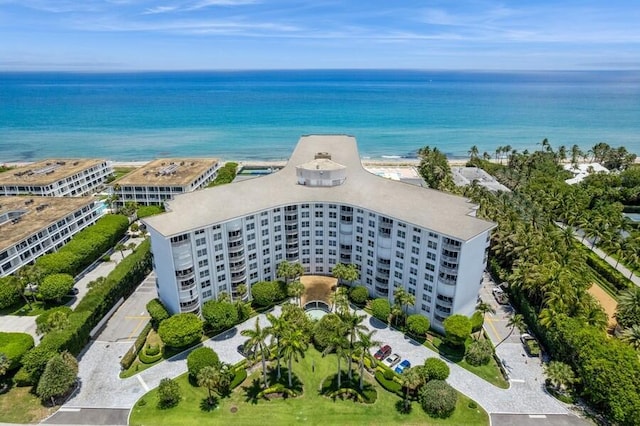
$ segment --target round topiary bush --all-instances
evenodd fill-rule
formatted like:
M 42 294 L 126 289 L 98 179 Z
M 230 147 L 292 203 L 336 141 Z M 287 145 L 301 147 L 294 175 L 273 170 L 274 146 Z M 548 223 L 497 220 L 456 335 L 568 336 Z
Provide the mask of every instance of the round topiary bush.
M 426 359 L 423 367 L 423 371 L 426 377 L 427 381 L 437 380 L 442 381 L 446 380 L 450 374 L 450 370 L 447 364 L 443 361 L 437 358 L 429 358 Z
M 200 341 L 202 335 L 203 323 L 198 316 L 192 313 L 181 313 L 173 316 L 163 321 L 159 326 L 158 333 L 164 344 L 173 347 L 179 348 L 189 346 Z
M 157 299 L 153 299 L 147 303 L 146 308 L 151 317 L 151 320 L 154 328 L 157 329 L 160 323 L 170 317 L 170 314 L 160 300 L 156 298 Z
M 216 365 L 220 362 L 217 353 L 212 349 L 208 347 L 201 347 L 194 350 L 188 355 L 187 359 L 187 363 L 188 371 L 190 375 L 193 379 L 197 379 L 199 373 L 202 368 Z
M 464 345 L 466 340 L 471 335 L 471 322 L 469 318 L 463 315 L 455 314 L 446 318 L 443 322 L 445 333 L 445 341 L 452 346 L 460 346 Z
M 209 326 L 212 330 L 217 332 L 229 329 L 238 323 L 238 309 L 234 303 L 211 300 L 204 303 L 202 310 L 203 317 L 207 322 Z
M 278 297 L 279 293 L 277 286 L 277 283 L 269 281 L 262 281 L 256 283 L 251 286 L 251 293 L 252 299 L 254 303 L 260 306 L 269 306 L 273 304 Z
M 150 356 L 153 356 L 159 353 L 160 353 L 160 349 L 158 345 L 147 345 L 145 348 L 145 353 Z
M 356 286 L 351 289 L 349 296 L 352 302 L 358 305 L 362 305 L 365 304 L 369 297 L 368 289 L 364 286 Z
M 331 343 L 332 338 L 336 335 L 337 331 L 338 330 L 345 326 L 338 315 L 332 313 L 324 316 L 316 323 L 313 329 L 313 342 L 315 347 L 320 351 L 325 350 Z
M 371 306 L 372 315 L 376 318 L 386 323 L 387 323 L 391 311 L 390 302 L 386 299 L 379 298 L 372 301 Z
M 485 365 L 489 363 L 493 354 L 493 349 L 490 343 L 486 340 L 482 340 L 480 341 L 475 341 L 470 344 L 465 355 L 465 359 L 470 365 L 477 366 Z
M 450 416 L 455 409 L 457 398 L 457 392 L 449 385 L 445 381 L 439 380 L 432 380 L 424 385 L 419 392 L 419 400 L 424 411 L 433 417 L 440 418 L 445 418 Z
M 158 346 L 154 345 L 152 346 L 148 346 L 144 348 L 138 355 L 140 361 L 145 364 L 152 364 L 156 362 L 162 358 L 162 354 Z
M 418 314 L 412 314 L 406 319 L 406 324 L 410 333 L 418 337 L 424 338 L 426 335 L 430 327 L 430 322 L 428 318 L 422 315 Z

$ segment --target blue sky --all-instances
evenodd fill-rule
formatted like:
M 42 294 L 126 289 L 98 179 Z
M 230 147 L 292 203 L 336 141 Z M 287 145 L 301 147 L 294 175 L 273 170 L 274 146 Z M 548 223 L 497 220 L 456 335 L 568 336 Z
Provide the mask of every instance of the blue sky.
M 276 0 L 0 0 L 0 70 L 72 70 L 81 71 L 116 70 L 366 68 L 463 69 L 471 70 L 640 69 L 640 3 L 636 0 L 568 0 L 502 1 L 446 0 L 440 1 L 388 0 L 300 1 Z

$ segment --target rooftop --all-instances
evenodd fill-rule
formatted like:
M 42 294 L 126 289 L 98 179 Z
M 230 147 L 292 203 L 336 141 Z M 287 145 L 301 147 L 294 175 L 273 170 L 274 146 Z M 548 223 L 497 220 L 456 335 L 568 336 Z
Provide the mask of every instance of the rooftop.
M 218 163 L 219 160 L 214 158 L 175 158 L 171 159 L 156 159 L 117 180 L 112 184 L 127 185 L 189 185 L 209 168 Z
M 9 196 L 0 198 L 0 250 L 3 250 L 26 238 L 84 206 L 96 201 L 94 197 L 63 197 Z
M 49 159 L 15 168 L 0 174 L 0 185 L 46 185 L 54 183 L 62 179 L 73 175 L 93 166 L 100 164 L 107 160 L 101 159 Z
M 309 135 L 301 138 L 285 168 L 275 173 L 258 178 L 179 195 L 167 203 L 168 213 L 144 219 L 147 224 L 165 236 L 171 236 L 271 208 L 298 203 L 328 202 L 365 208 L 386 216 L 396 218 L 405 222 L 433 230 L 458 239 L 467 240 L 493 228 L 495 224 L 472 216 L 475 206 L 466 199 L 443 192 L 382 178 L 364 170 L 359 156 L 355 138 L 347 135 Z M 342 185 L 330 187 L 311 187 L 297 184 L 296 167 L 313 161 L 317 152 L 330 152 L 331 160 L 346 167 L 346 180 Z
M 596 173 L 609 173 L 609 170 L 603 166 L 599 163 L 584 163 L 580 164 L 565 164 L 564 169 L 572 173 L 575 177 L 565 180 L 566 183 L 571 185 L 579 183 L 591 174 Z

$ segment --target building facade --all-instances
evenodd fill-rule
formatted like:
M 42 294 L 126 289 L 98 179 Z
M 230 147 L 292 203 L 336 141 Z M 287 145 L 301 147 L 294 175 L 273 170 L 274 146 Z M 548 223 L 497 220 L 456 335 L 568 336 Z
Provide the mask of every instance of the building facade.
M 88 195 L 100 187 L 113 173 L 111 162 L 104 160 L 80 159 L 59 159 L 55 160 L 46 160 L 13 169 L 0 174 L 0 195 L 6 196 L 23 195 L 29 195 L 51 197 L 63 197 Z
M 484 269 L 492 223 L 476 218 L 474 207 L 464 198 L 375 176 L 362 168 L 354 138 L 341 135 L 330 136 L 306 136 L 301 138 L 286 168 L 272 175 L 180 196 L 166 204 L 167 213 L 145 219 L 151 238 L 159 297 L 171 312 L 199 312 L 202 303 L 225 292 L 236 298 L 238 285 L 250 286 L 259 281 L 276 279 L 277 266 L 281 261 L 300 262 L 309 274 L 329 275 L 336 263 L 356 264 L 361 276 L 355 283 L 366 286 L 371 296 L 393 299 L 394 288 L 402 288 L 416 297 L 416 304 L 408 310 L 429 317 L 434 327 L 441 328 L 443 319 L 454 313 L 469 315 L 474 311 Z
M 56 198 L 44 197 L 0 197 L 0 276 L 10 275 L 42 255 L 55 251 L 64 245 L 77 233 L 96 222 L 105 212 L 104 205 L 91 197 Z
M 216 178 L 220 163 L 217 159 L 197 158 L 199 159 L 157 159 L 114 182 L 112 188 L 116 197 L 115 204 L 120 207 L 131 202 L 141 205 L 161 205 L 166 201 L 171 199 L 178 194 L 191 192 L 204 187 Z

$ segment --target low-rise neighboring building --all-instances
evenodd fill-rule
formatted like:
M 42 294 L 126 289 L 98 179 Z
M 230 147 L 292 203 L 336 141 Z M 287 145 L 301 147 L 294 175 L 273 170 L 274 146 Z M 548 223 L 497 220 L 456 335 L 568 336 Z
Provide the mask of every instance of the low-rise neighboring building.
M 478 185 L 484 187 L 493 192 L 501 191 L 506 192 L 510 192 L 510 189 L 500 183 L 491 175 L 481 168 L 475 167 L 452 167 L 451 170 L 454 183 L 457 186 L 468 186 L 475 182 Z
M 240 286 L 247 286 L 249 298 L 252 284 L 277 279 L 277 265 L 283 261 L 300 262 L 307 274 L 329 275 L 337 263 L 354 264 L 360 273 L 355 282 L 366 287 L 372 297 L 386 298 L 393 301 L 395 289 L 402 288 L 415 297 L 416 303 L 407 310 L 428 317 L 435 328 L 441 330 L 444 319 L 453 314 L 470 315 L 474 312 L 486 262 L 491 232 L 496 224 L 475 217 L 476 207 L 465 198 L 376 176 L 363 168 L 354 138 L 346 135 L 312 135 L 301 138 L 287 165 L 280 171 L 258 178 L 181 195 L 165 204 L 167 213 L 143 219 L 150 233 L 159 297 L 171 312 L 199 312 L 203 302 L 216 299 L 223 291 L 235 299 L 241 297 Z
M 565 164 L 564 169 L 572 173 L 573 177 L 564 181 L 568 184 L 571 185 L 579 183 L 591 174 L 598 173 L 609 173 L 609 170 L 600 164 L 598 163 L 585 163 L 581 164 Z
M 0 276 L 5 276 L 17 271 L 24 265 L 33 261 L 44 254 L 55 251 L 64 245 L 77 233 L 88 226 L 94 224 L 105 212 L 104 204 L 92 197 L 0 197 Z
M 53 197 L 84 196 L 93 192 L 104 183 L 114 172 L 110 161 L 99 159 L 49 159 L 18 167 L 0 174 L 0 196 L 26 195 Z
M 208 158 L 201 158 L 191 159 L 184 158 L 180 159 L 159 159 L 152 161 L 119 179 L 113 183 L 113 192 L 117 197 L 114 204 L 121 207 L 130 201 L 139 205 L 162 205 L 164 201 L 169 200 L 178 194 L 191 192 L 204 187 L 216 178 L 220 163 L 218 159 Z

